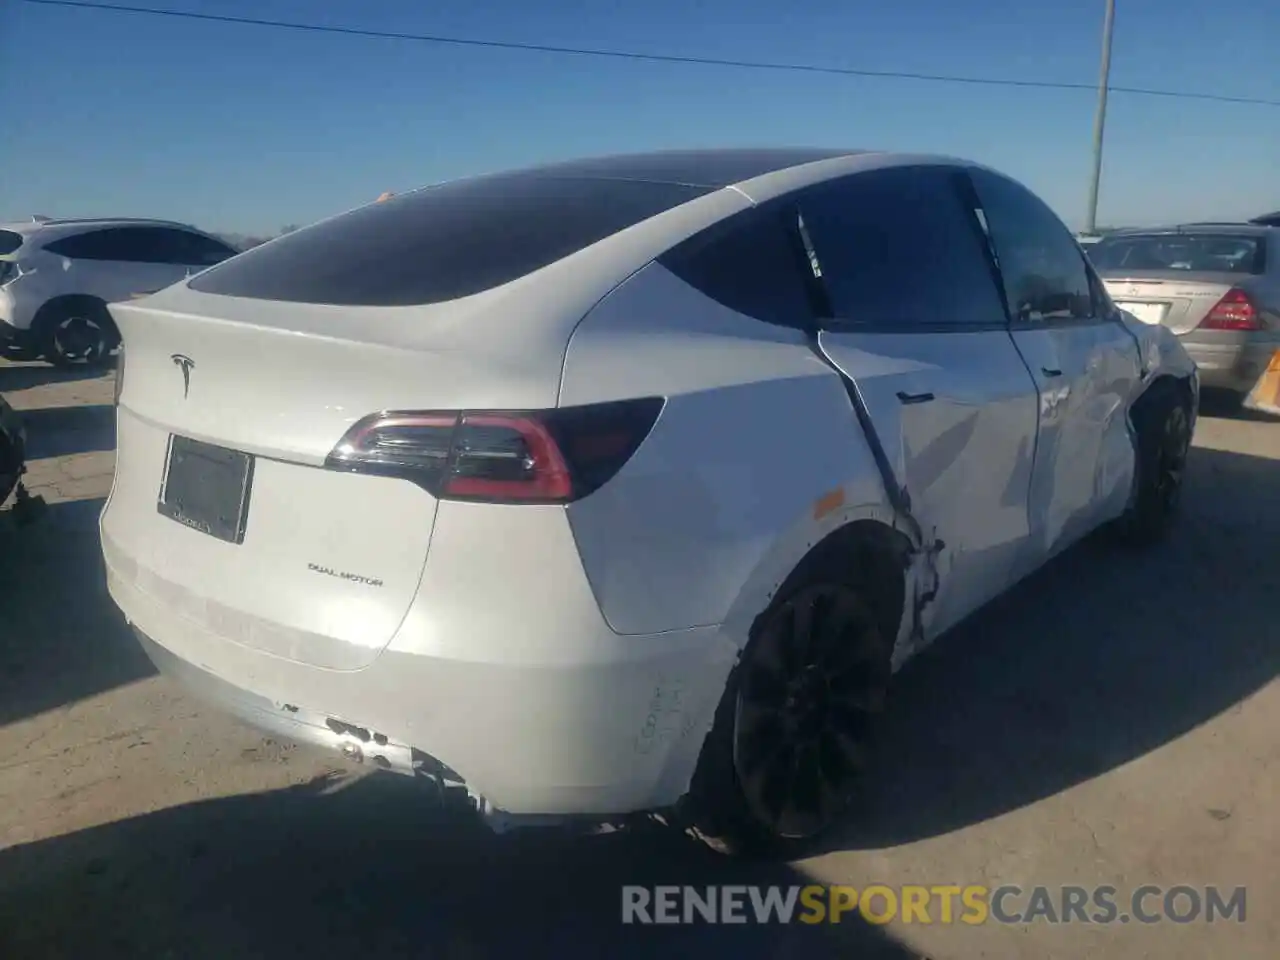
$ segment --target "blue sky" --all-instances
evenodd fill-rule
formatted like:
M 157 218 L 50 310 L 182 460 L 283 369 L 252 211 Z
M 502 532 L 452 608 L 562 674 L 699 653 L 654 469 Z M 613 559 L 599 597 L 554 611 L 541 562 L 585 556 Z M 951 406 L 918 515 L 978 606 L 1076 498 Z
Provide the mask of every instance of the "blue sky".
M 176 218 L 216 230 L 258 232 L 317 219 L 393 191 L 457 176 L 576 155 L 679 146 L 750 144 L 834 145 L 943 152 L 986 162 L 1024 181 L 1076 228 L 1084 222 L 1095 98 L 1092 92 L 998 88 L 622 61 L 356 38 L 0 1 L 0 216 L 111 214 Z M 1096 83 L 1103 1 L 1031 2 L 1024 0 L 796 0 L 659 0 L 627 5 L 581 0 L 424 3 L 409 0 L 135 0 L 142 5 L 397 31 L 698 56 L 1086 83 Z M 1099 222 L 1124 223 L 1251 215 L 1280 208 L 1280 108 L 1115 95 L 1110 104 Z M 1280 5 L 1273 0 L 1234 0 L 1228 16 L 1203 0 L 1118 0 L 1112 83 L 1280 99 L 1280 59 L 1261 53 L 1280 33 Z

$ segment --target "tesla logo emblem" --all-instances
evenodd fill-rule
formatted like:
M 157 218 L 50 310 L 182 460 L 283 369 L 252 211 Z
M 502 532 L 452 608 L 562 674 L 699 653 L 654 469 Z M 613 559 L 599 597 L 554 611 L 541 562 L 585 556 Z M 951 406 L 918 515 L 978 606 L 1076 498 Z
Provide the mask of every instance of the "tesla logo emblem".
M 180 368 L 183 377 L 184 393 L 184 399 L 188 397 L 190 382 L 190 373 L 195 365 L 193 359 L 181 354 L 173 354 L 171 357 L 172 362 Z

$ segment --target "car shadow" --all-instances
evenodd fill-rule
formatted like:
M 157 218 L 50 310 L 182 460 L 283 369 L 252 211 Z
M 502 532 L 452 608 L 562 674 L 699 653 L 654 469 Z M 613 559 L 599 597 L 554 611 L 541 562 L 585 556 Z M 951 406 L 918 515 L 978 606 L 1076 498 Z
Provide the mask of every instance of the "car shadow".
M 96 404 L 19 410 L 27 435 L 26 457 L 30 460 L 42 459 L 82 453 L 115 450 L 115 407 L 108 404 Z
M 1207 416 L 1230 420 L 1252 422 L 1280 422 L 1280 417 L 1273 414 L 1244 407 L 1241 396 L 1228 392 L 1207 388 L 1202 391 L 1199 406 L 1199 413 L 1203 416 Z
M 103 366 L 95 367 L 80 366 L 64 368 L 55 367 L 42 361 L 5 361 L 0 354 L 0 393 L 14 392 L 50 384 L 65 383 L 102 378 L 115 368 L 116 356 L 110 357 Z
M 232 957 L 446 958 L 582 957 L 731 956 L 746 959 L 857 957 L 869 960 L 913 960 L 917 955 L 851 912 L 837 924 L 647 926 L 621 923 L 622 886 L 667 884 L 700 887 L 715 884 L 803 885 L 810 880 L 791 866 L 729 861 L 659 827 L 586 838 L 542 830 L 496 837 L 472 820 L 431 810 L 419 784 L 387 774 L 347 781 L 322 779 L 290 789 L 191 803 L 0 852 L 0 956 L 217 959 Z
M 1280 636 L 1275 625 L 1276 598 L 1280 591 L 1280 461 L 1196 448 L 1188 466 L 1183 515 L 1167 543 L 1141 550 L 1116 546 L 1099 536 L 1072 549 L 949 634 L 904 669 L 898 678 L 877 758 L 878 771 L 855 817 L 824 844 L 827 849 L 882 848 L 942 834 L 1035 802 L 1156 749 L 1244 700 L 1280 674 Z
M 12 523 L 9 511 L 0 512 L 0 727 L 155 674 L 154 668 L 132 636 L 107 593 L 96 522 L 104 500 L 96 499 L 53 503 L 34 525 L 19 527 Z

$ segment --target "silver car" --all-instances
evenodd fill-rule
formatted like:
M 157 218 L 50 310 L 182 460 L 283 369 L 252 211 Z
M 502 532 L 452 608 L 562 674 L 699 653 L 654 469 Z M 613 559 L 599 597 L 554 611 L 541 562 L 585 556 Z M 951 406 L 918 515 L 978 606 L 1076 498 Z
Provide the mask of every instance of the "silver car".
M 1227 390 L 1243 396 L 1254 386 L 1280 345 L 1280 228 L 1253 224 L 1192 224 L 1166 228 L 1124 230 L 1088 247 L 1088 254 L 1115 303 L 1146 323 L 1161 324 L 1175 333 L 1200 370 L 1202 386 Z

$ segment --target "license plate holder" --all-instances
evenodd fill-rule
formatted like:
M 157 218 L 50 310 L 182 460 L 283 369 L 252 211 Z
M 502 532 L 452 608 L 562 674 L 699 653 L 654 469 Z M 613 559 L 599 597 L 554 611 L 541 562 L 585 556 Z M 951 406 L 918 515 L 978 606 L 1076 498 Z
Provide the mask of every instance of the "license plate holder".
M 157 508 L 161 514 L 190 528 L 225 542 L 241 545 L 245 535 L 254 467 L 254 456 L 177 435 L 171 435 L 166 460 L 166 468 Z
M 1141 301 L 1118 301 L 1118 305 L 1123 309 L 1129 312 L 1142 322 L 1152 325 L 1160 325 L 1164 320 L 1168 312 L 1169 304 L 1161 302 Z

